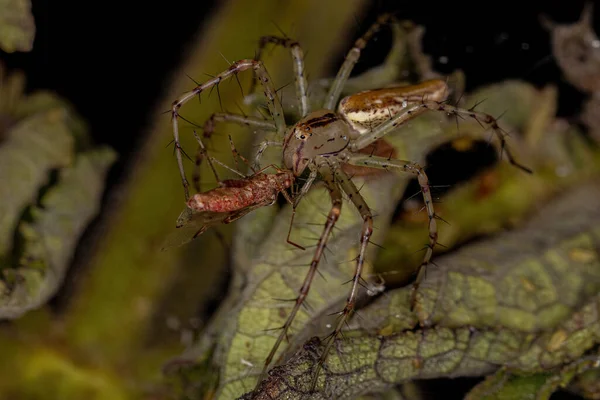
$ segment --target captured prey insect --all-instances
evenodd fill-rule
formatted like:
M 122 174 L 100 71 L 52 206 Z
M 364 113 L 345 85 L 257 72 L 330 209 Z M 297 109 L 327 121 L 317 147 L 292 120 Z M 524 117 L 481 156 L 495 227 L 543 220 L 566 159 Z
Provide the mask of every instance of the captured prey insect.
M 194 178 L 195 185 L 198 192 L 188 199 L 185 210 L 181 213 L 177 220 L 176 226 L 179 230 L 168 238 L 163 248 L 165 250 L 171 247 L 184 244 L 203 234 L 207 229 L 214 225 L 231 223 L 258 208 L 274 204 L 280 192 L 289 203 L 293 204 L 292 198 L 287 192 L 295 180 L 295 176 L 290 170 L 281 169 L 274 165 L 267 166 L 249 176 L 244 175 L 236 170 L 229 167 L 217 159 L 208 155 L 200 137 L 194 132 L 199 145 L 196 157 L 197 168 L 205 157 L 218 183 L 218 187 L 205 192 L 199 192 L 199 174 L 195 173 Z M 241 176 L 241 179 L 234 179 L 220 180 L 213 163 L 217 163 L 227 169 Z M 231 149 L 234 155 L 246 162 L 245 158 L 238 153 L 230 137 Z M 263 173 L 268 169 L 274 169 L 276 173 L 272 174 Z M 301 247 L 290 241 L 288 235 L 288 243 Z
M 292 309 L 264 365 L 262 376 L 265 374 L 299 309 L 307 296 L 328 239 L 341 213 L 343 193 L 361 214 L 362 222 L 359 250 L 350 290 L 343 310 L 339 312 L 340 318 L 326 345 L 313 376 L 313 387 L 316 383 L 320 368 L 324 363 L 328 353 L 350 315 L 354 311 L 367 249 L 373 230 L 373 213 L 344 168 L 354 166 L 387 170 L 393 169 L 415 175 L 420 186 L 429 220 L 429 242 L 412 291 L 413 305 L 417 287 L 432 256 L 437 240 L 437 227 L 428 178 L 421 166 L 413 162 L 366 154 L 361 151 L 395 130 L 401 136 L 403 124 L 428 110 L 439 111 L 459 117 L 467 117 L 489 126 L 498 138 L 511 163 L 528 172 L 527 168 L 517 163 L 505 144 L 505 134 L 500 128 L 495 118 L 487 114 L 459 108 L 445 103 L 450 91 L 444 80 L 431 80 L 415 85 L 394 87 L 357 93 L 339 101 L 343 88 L 368 41 L 385 25 L 395 20 L 389 15 L 383 15 L 354 43 L 331 86 L 320 109 L 311 112 L 302 50 L 298 42 L 285 37 L 271 37 L 261 40 L 261 47 L 270 43 L 290 49 L 294 64 L 295 86 L 302 118 L 290 127 L 286 125 L 281 102 L 265 66 L 260 60 L 246 59 L 235 62 L 225 71 L 183 95 L 172 104 L 172 120 L 177 159 L 186 197 L 189 185 L 185 176 L 179 142 L 178 116 L 180 108 L 194 97 L 245 70 L 253 70 L 263 91 L 272 121 L 238 114 L 216 113 L 206 123 L 230 122 L 276 133 L 275 138 L 260 143 L 254 162 L 259 165 L 262 154 L 270 147 L 282 147 L 283 164 L 296 178 L 308 171 L 308 178 L 294 199 L 294 205 L 305 195 L 319 176 L 329 191 L 332 205 L 306 276 Z

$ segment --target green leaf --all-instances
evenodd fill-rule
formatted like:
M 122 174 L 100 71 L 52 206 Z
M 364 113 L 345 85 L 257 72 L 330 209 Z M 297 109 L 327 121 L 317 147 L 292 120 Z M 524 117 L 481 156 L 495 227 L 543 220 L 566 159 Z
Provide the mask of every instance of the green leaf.
M 580 371 L 579 365 L 568 368 L 571 363 L 582 358 L 588 365 L 585 353 L 600 342 L 600 301 L 598 272 L 600 268 L 600 208 L 587 200 L 600 197 L 600 186 L 596 184 L 580 188 L 564 196 L 542 210 L 537 218 L 518 231 L 468 246 L 458 252 L 439 259 L 440 268 L 431 269 L 423 285 L 425 293 L 438 282 L 449 282 L 453 273 L 476 276 L 515 276 L 521 274 L 528 279 L 534 271 L 550 276 L 557 301 L 571 310 L 567 316 L 551 304 L 538 310 L 543 317 L 533 315 L 535 330 L 489 322 L 478 312 L 478 317 L 452 326 L 424 323 L 428 326 L 421 328 L 408 308 L 408 288 L 391 291 L 360 311 L 360 318 L 354 318 L 343 339 L 337 341 L 327 361 L 315 392 L 309 395 L 312 372 L 323 348 L 318 338 L 311 339 L 283 365 L 272 370 L 255 399 L 314 399 L 329 398 L 334 392 L 337 398 L 351 398 L 370 391 L 383 391 L 387 386 L 417 379 L 465 376 L 481 376 L 503 367 L 520 374 L 531 373 L 558 374 L 557 383 L 566 382 L 562 374 Z M 468 283 L 452 286 L 456 306 L 465 310 L 477 293 L 488 293 L 487 300 L 475 306 L 488 310 L 513 294 L 520 293 L 511 313 L 530 313 L 532 303 L 531 283 L 515 282 L 513 288 L 506 288 L 501 279 L 482 292 L 474 292 Z M 549 299 L 542 287 L 538 301 Z M 571 276 L 554 274 L 565 267 Z M 438 302 L 445 297 L 442 291 L 438 296 Z M 584 283 L 573 287 L 575 280 Z M 531 264 L 542 267 L 531 270 Z

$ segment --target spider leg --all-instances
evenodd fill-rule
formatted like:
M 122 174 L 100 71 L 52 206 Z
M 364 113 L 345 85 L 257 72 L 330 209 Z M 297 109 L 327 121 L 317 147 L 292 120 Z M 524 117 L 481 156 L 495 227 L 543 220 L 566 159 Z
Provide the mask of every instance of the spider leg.
M 324 109 L 333 110 L 338 101 L 344 87 L 355 65 L 360 57 L 361 51 L 365 48 L 368 41 L 380 30 L 382 26 L 388 23 L 392 18 L 392 14 L 383 14 L 371 26 L 355 43 L 351 50 L 347 54 L 344 62 L 340 68 L 331 86 L 323 106 Z
M 209 88 L 216 86 L 222 81 L 230 78 L 245 70 L 251 69 L 255 71 L 260 82 L 263 87 L 269 110 L 274 122 L 279 137 L 283 138 L 286 128 L 282 106 L 269 75 L 265 67 L 260 61 L 250 60 L 246 59 L 235 62 L 225 71 L 204 83 L 197 86 L 192 90 L 183 94 L 173 102 L 171 110 L 174 141 L 177 161 L 184 189 L 186 201 L 189 199 L 189 183 L 185 175 L 182 152 L 179 136 L 179 129 L 178 122 L 179 111 L 182 106 L 193 98 Z
M 229 142 L 230 144 L 230 148 L 233 155 L 234 162 L 237 170 L 238 168 L 238 162 L 237 160 L 238 158 L 242 160 L 250 170 L 252 170 L 253 174 L 257 173 L 255 169 L 251 166 L 249 162 L 236 148 L 232 138 L 231 135 L 228 135 Z
M 308 271 L 293 308 L 288 317 L 279 335 L 266 360 L 261 374 L 258 381 L 257 386 L 262 381 L 266 374 L 267 370 L 275 355 L 281 343 L 286 336 L 289 329 L 297 313 L 309 292 L 311 283 L 317 271 L 317 268 L 330 235 L 340 215 L 342 206 L 342 194 L 328 165 L 320 171 L 323 176 L 324 182 L 329 191 L 332 203 L 322 234 L 317 243 L 317 246 Z
M 276 132 L 277 129 L 274 122 L 255 117 L 229 113 L 214 113 L 205 123 L 203 129 L 203 136 L 206 138 L 210 138 L 215 130 L 217 122 L 228 122 L 265 131 Z M 259 160 L 266 148 L 271 145 L 281 145 L 281 142 L 269 142 L 262 148 L 261 146 L 260 155 L 257 151 L 256 159 Z M 254 167 L 250 165 L 245 161 L 249 168 L 253 170 L 259 166 L 258 160 L 256 161 Z M 237 169 L 237 160 L 234 155 L 240 155 L 240 153 L 232 149 Z
M 262 141 L 258 146 L 258 149 L 255 155 L 254 164 L 254 168 L 260 168 L 260 160 L 262 156 L 265 151 L 269 146 L 273 146 L 282 147 L 283 143 L 280 141 L 274 141 L 264 140 L 266 141 Z
M 494 132 L 500 142 L 501 152 L 506 153 L 510 163 L 528 173 L 532 173 L 531 169 L 518 163 L 506 143 L 506 133 L 500 128 L 496 119 L 488 114 L 460 108 L 440 102 L 434 101 L 424 101 L 417 103 L 413 103 L 409 102 L 401 111 L 394 115 L 388 120 L 362 135 L 349 145 L 350 152 L 356 152 L 396 129 L 405 122 L 427 111 L 439 111 L 451 114 L 468 117 L 473 119 L 482 125 L 487 124 Z
M 286 37 L 272 36 L 264 36 L 260 38 L 258 51 L 255 60 L 261 60 L 262 53 L 267 44 L 269 43 L 289 49 L 292 57 L 295 79 L 295 84 L 296 94 L 298 99 L 302 117 L 306 116 L 310 111 L 310 105 L 308 99 L 308 82 L 306 76 L 304 58 L 304 53 L 300 45 L 297 41 Z M 253 80 L 250 90 L 251 94 L 254 90 L 255 80 Z
M 215 169 L 212 161 L 212 157 L 208 156 L 206 149 L 199 135 L 194 130 L 193 134 L 197 141 L 199 145 L 196 153 L 194 170 L 192 176 L 193 183 L 195 188 L 197 192 L 201 192 L 200 185 L 200 167 L 202 160 L 206 157 L 209 165 L 218 184 L 221 186 L 221 181 Z
M 343 86 L 342 94 L 358 93 L 367 90 L 386 87 L 393 84 L 397 84 L 401 79 L 402 63 L 406 56 L 407 50 L 406 35 L 407 33 L 405 27 L 396 20 L 391 24 L 393 39 L 392 46 L 383 63 L 356 76 L 348 78 L 347 83 Z M 324 88 L 330 88 L 335 78 L 323 78 L 318 81 L 318 85 Z
M 366 249 L 373 231 L 373 216 L 371 211 L 358 189 L 348 176 L 342 170 L 338 164 L 335 169 L 334 174 L 336 182 L 348 196 L 350 200 L 358 210 L 363 220 L 363 223 L 360 235 L 360 245 L 354 275 L 352 279 L 352 285 L 344 308 L 340 313 L 340 319 L 334 331 L 330 336 L 314 372 L 313 375 L 312 387 L 315 388 L 320 370 L 326 359 L 328 354 L 336 339 L 340 334 L 348 318 L 355 309 L 355 304 L 360 282 L 366 255 Z
M 300 190 L 300 191 L 294 198 L 294 203 L 293 205 L 295 209 L 301 199 L 308 191 L 314 182 L 318 175 L 319 170 L 309 165 L 311 169 L 309 176 L 305 182 Z
M 194 186 L 198 192 L 201 192 L 200 187 L 200 166 L 203 159 L 206 158 L 219 186 L 224 187 L 224 181 L 220 180 L 214 166 L 214 163 L 218 164 L 224 168 L 245 179 L 247 176 L 236 169 L 232 168 L 219 160 L 209 155 L 208 154 L 204 145 L 199 135 L 194 131 L 193 133 L 199 145 L 196 155 L 195 167 L 193 173 L 193 182 Z M 237 153 L 241 157 L 230 140 L 233 151 L 235 149 L 234 158 Z M 236 163 L 236 167 L 237 169 L 237 161 Z
M 493 130 L 500 143 L 500 157 L 504 152 L 507 156 L 510 164 L 528 173 L 534 173 L 531 169 L 517 162 L 507 145 L 506 138 L 507 134 L 499 127 L 497 119 L 489 114 L 482 112 L 477 112 L 470 109 L 464 109 L 443 103 L 437 104 L 433 104 L 429 103 L 425 103 L 429 110 L 430 109 L 437 110 L 460 116 L 465 116 L 475 120 L 480 124 L 486 124 Z
M 261 119 L 261 118 L 229 113 L 213 113 L 203 126 L 203 136 L 206 138 L 210 138 L 214 132 L 217 122 L 228 122 L 261 130 L 276 132 L 277 129 L 275 123 L 271 121 Z
M 374 168 L 388 169 L 393 168 L 398 170 L 416 175 L 419 183 L 429 221 L 428 230 L 429 228 L 429 243 L 427 247 L 426 252 L 417 272 L 417 277 L 413 285 L 411 293 L 411 308 L 414 308 L 416 297 L 416 292 L 424 276 L 427 265 L 430 263 L 435 245 L 437 244 L 438 236 L 436 217 L 433 206 L 433 201 L 430 190 L 428 178 L 423 168 L 416 163 L 408 161 L 398 160 L 381 157 L 358 154 L 353 154 L 347 159 L 349 164 Z

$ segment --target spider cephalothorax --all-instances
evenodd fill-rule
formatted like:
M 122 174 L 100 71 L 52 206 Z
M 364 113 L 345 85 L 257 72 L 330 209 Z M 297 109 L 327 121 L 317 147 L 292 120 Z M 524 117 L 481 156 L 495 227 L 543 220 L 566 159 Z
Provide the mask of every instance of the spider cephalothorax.
M 283 145 L 283 161 L 285 166 L 294 172 L 297 177 L 304 172 L 305 168 L 311 164 L 318 164 L 319 157 L 334 157 L 347 148 L 354 133 L 351 127 L 341 118 L 335 113 L 329 110 L 319 110 L 311 113 L 302 119 L 295 125 L 289 131 Z

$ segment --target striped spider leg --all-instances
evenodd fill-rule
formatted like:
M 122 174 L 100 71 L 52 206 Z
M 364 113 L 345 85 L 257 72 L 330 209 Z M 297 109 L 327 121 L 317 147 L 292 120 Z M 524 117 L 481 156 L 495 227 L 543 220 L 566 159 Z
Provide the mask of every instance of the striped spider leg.
M 256 54 L 256 60 L 261 60 L 262 53 L 267 44 L 272 44 L 289 49 L 292 57 L 293 62 L 295 87 L 302 117 L 306 116 L 310 111 L 310 105 L 308 95 L 308 84 L 305 71 L 304 58 L 304 53 L 299 43 L 296 41 L 287 37 L 281 37 L 268 35 L 260 38 L 258 50 Z M 257 80 L 253 80 L 253 83 L 250 89 L 251 94 L 254 90 L 254 85 Z
M 186 177 L 183 165 L 183 157 L 179 137 L 178 121 L 180 108 L 191 99 L 205 91 L 217 85 L 222 81 L 230 78 L 245 70 L 251 69 L 256 73 L 257 77 L 263 88 L 265 96 L 267 100 L 268 108 L 275 124 L 266 126 L 261 119 L 241 116 L 220 115 L 212 119 L 229 120 L 251 126 L 255 126 L 261 128 L 272 128 L 273 126 L 279 137 L 283 138 L 286 127 L 281 103 L 268 73 L 262 62 L 254 60 L 246 59 L 235 62 L 225 71 L 206 82 L 197 86 L 192 90 L 185 93 L 172 103 L 172 123 L 175 149 L 177 161 L 184 189 L 185 199 L 189 200 L 189 183 Z
M 304 53 L 299 43 L 296 41 L 286 37 L 280 37 L 268 35 L 260 38 L 259 45 L 255 61 L 260 62 L 262 53 L 267 44 L 272 44 L 289 49 L 293 61 L 295 89 L 302 117 L 306 116 L 310 111 L 310 105 L 308 97 L 308 84 L 305 70 L 304 57 Z M 278 131 L 277 127 L 272 121 L 268 121 L 255 117 L 230 113 L 215 113 L 204 123 L 204 136 L 209 137 L 213 134 L 217 122 L 227 122 L 250 127 L 264 131 L 270 132 L 274 132 Z M 282 141 L 264 140 L 259 144 L 255 155 L 254 166 L 260 168 L 260 160 L 265 150 L 270 146 L 278 147 L 282 147 Z M 252 94 L 255 87 L 256 79 L 253 79 L 250 93 Z M 261 82 L 259 75 L 257 73 L 255 77 Z M 251 94 L 245 101 L 251 100 Z M 268 102 L 270 102 L 268 95 L 265 92 Z

